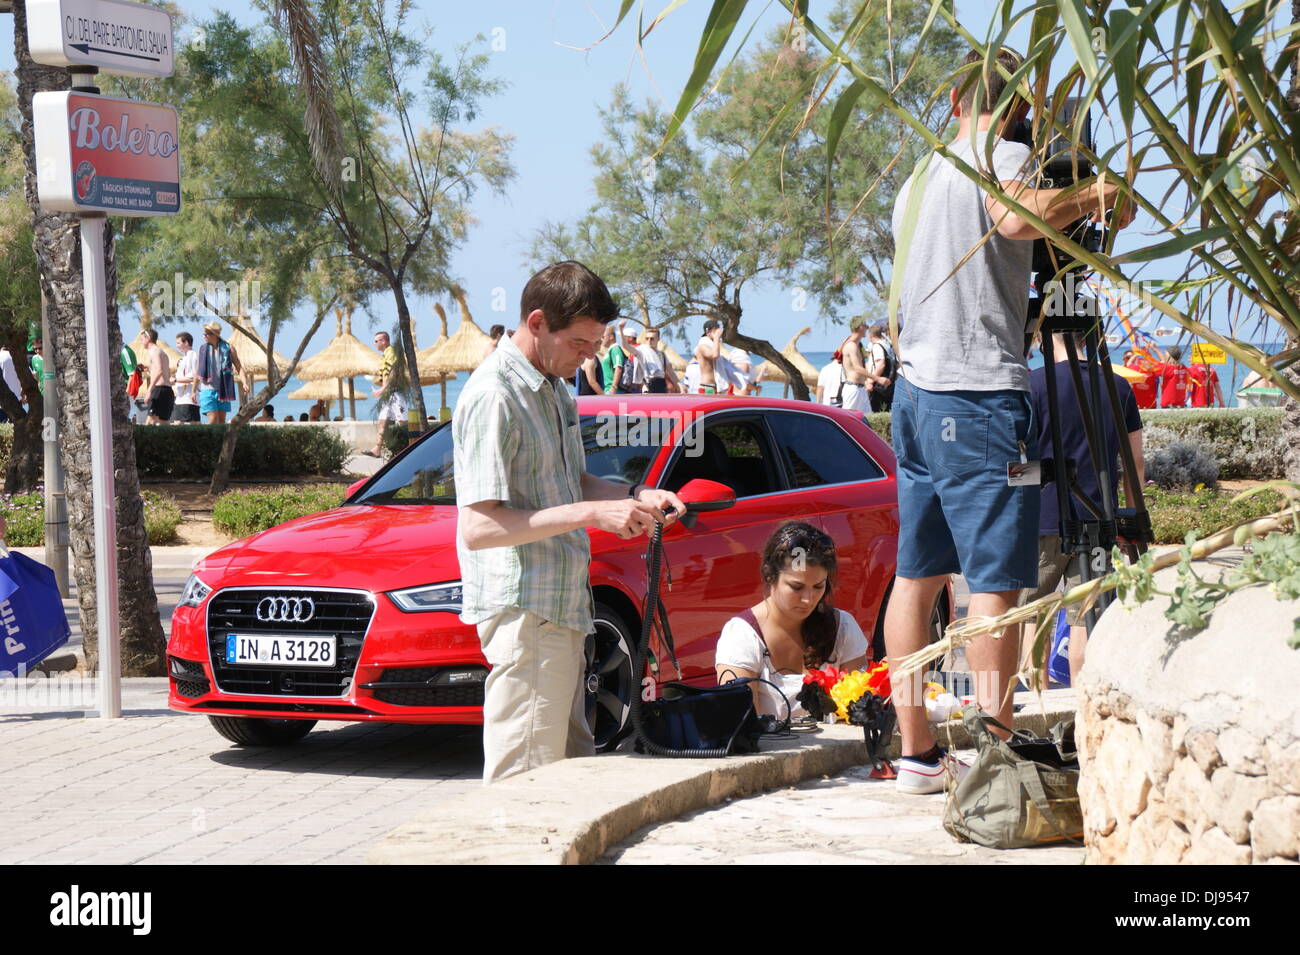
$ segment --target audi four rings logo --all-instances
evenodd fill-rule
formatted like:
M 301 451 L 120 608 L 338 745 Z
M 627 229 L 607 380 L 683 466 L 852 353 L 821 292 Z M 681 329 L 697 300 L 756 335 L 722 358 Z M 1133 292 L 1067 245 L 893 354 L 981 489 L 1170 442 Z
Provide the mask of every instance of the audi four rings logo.
M 259 621 L 266 622 L 300 623 L 310 620 L 314 614 L 314 601 L 309 598 L 266 597 L 257 603 L 256 616 Z

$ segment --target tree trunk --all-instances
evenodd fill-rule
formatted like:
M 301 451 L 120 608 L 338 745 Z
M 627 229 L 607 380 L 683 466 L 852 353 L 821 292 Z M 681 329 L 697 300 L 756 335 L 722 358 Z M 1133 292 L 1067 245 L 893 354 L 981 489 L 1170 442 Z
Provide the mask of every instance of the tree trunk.
M 1284 413 L 1282 427 L 1285 448 L 1284 473 L 1287 480 L 1300 482 L 1300 402 L 1284 393 Z M 1300 49 L 1297 49 L 1296 55 L 1291 64 L 1291 82 L 1287 97 L 1288 106 L 1300 113 Z M 1292 383 L 1300 386 L 1300 364 L 1293 364 L 1282 372 Z M 1292 0 L 1293 24 L 1300 24 L 1300 0 Z M 1291 338 L 1287 344 L 1288 350 L 1300 347 L 1300 338 Z
M 4 343 L 15 360 L 14 365 L 21 389 L 28 399 L 28 406 L 25 410 L 19 400 L 7 387 L 0 388 L 0 406 L 13 424 L 12 446 L 4 481 L 4 493 L 10 495 L 34 492 L 40 481 L 44 458 L 43 428 L 44 410 L 38 383 L 25 360 L 28 330 L 25 323 L 13 327 L 8 341 Z
M 765 359 L 771 361 L 783 370 L 789 379 L 789 386 L 793 391 L 795 400 L 811 401 L 808 387 L 797 367 L 778 351 L 770 342 L 741 334 L 738 329 L 743 310 L 738 305 L 723 302 L 718 304 L 710 317 L 715 318 L 723 324 L 724 330 L 723 338 L 726 343 L 760 355 Z
M 227 420 L 222 446 L 209 489 L 209 494 L 216 495 L 223 493 L 228 487 L 238 435 L 241 429 L 275 397 L 293 376 L 298 367 L 303 351 L 320 326 L 329 310 L 328 306 L 317 311 L 316 318 L 299 345 L 284 374 L 279 373 L 273 358 L 274 332 L 266 344 L 268 371 L 267 385 L 261 391 L 241 402 L 240 409 L 233 418 Z
M 411 318 L 401 281 L 390 279 L 397 306 L 402 349 L 407 370 L 408 388 L 412 407 L 418 412 L 418 430 L 422 432 L 427 429 L 427 414 L 420 384 Z
M 13 0 L 13 16 L 18 102 L 22 118 L 26 195 L 34 220 L 34 250 L 39 264 L 42 287 L 48 300 L 53 355 L 60 397 L 60 423 L 67 490 L 69 529 L 87 667 L 97 669 L 97 625 L 86 331 L 78 218 L 74 215 L 43 212 L 37 204 L 31 98 L 36 91 L 68 89 L 68 76 L 62 69 L 36 65 L 28 55 L 25 0 Z M 110 374 L 113 415 L 113 461 L 116 485 L 117 535 L 122 671 L 123 676 L 165 676 L 165 645 L 152 578 L 152 569 L 137 471 L 132 426 L 126 414 L 125 383 L 121 374 Z M 111 227 L 105 230 L 110 363 L 114 369 L 122 343 L 116 309 L 116 269 Z

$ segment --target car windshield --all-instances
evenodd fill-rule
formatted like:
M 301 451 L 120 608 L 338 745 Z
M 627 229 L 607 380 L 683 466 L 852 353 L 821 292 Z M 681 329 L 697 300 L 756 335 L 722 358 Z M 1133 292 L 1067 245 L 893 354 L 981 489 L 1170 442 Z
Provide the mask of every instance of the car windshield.
M 672 419 L 600 414 L 581 416 L 581 425 L 587 472 L 602 478 L 634 484 L 644 480 L 655 457 L 676 422 Z M 453 468 L 453 441 L 451 425 L 445 425 L 385 470 L 350 503 L 369 504 L 455 505 L 456 501 Z

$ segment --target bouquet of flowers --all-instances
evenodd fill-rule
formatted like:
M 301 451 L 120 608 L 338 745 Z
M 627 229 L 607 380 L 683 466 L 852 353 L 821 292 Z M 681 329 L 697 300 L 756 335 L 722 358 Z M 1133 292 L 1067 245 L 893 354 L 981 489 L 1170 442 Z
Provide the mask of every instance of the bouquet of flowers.
M 867 670 L 841 672 L 832 667 L 810 670 L 804 676 L 804 685 L 798 700 L 815 719 L 824 720 L 828 717 L 863 727 L 868 756 L 873 763 L 872 778 L 892 778 L 896 775 L 887 758 L 895 721 L 895 713 L 889 701 L 892 691 L 887 662 L 882 662 Z

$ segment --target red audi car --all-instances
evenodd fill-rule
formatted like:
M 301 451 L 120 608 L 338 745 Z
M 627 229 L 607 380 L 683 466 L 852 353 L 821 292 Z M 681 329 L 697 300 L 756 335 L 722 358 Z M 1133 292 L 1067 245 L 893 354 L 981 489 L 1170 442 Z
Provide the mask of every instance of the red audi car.
M 446 425 L 426 435 L 372 477 L 353 486 L 342 507 L 292 521 L 226 546 L 197 563 L 174 613 L 168 649 L 171 709 L 207 715 L 222 736 L 243 745 L 279 745 L 305 737 L 317 720 L 371 720 L 406 723 L 480 724 L 486 664 L 474 628 L 459 621 L 461 586 L 455 543 L 456 523 L 452 430 Z M 732 506 L 696 515 L 693 527 L 678 522 L 663 534 L 670 585 L 662 594 L 675 636 L 680 673 L 659 646 L 648 679 L 713 685 L 714 646 L 724 621 L 763 597 L 759 568 L 762 547 L 777 524 L 794 517 L 822 527 L 837 542 L 840 568 L 833 599 L 875 637 L 875 657 L 883 656 L 881 626 L 895 567 L 898 526 L 893 453 L 857 414 L 805 402 L 757 398 L 627 395 L 578 398 L 589 472 L 608 479 L 672 489 L 686 500 L 735 496 Z M 631 668 L 646 587 L 646 541 L 592 530 L 590 583 L 595 601 L 595 628 L 588 641 L 587 703 L 598 745 L 607 749 L 629 730 L 629 705 L 641 681 Z M 952 611 L 950 595 L 935 608 L 932 624 L 939 633 Z

